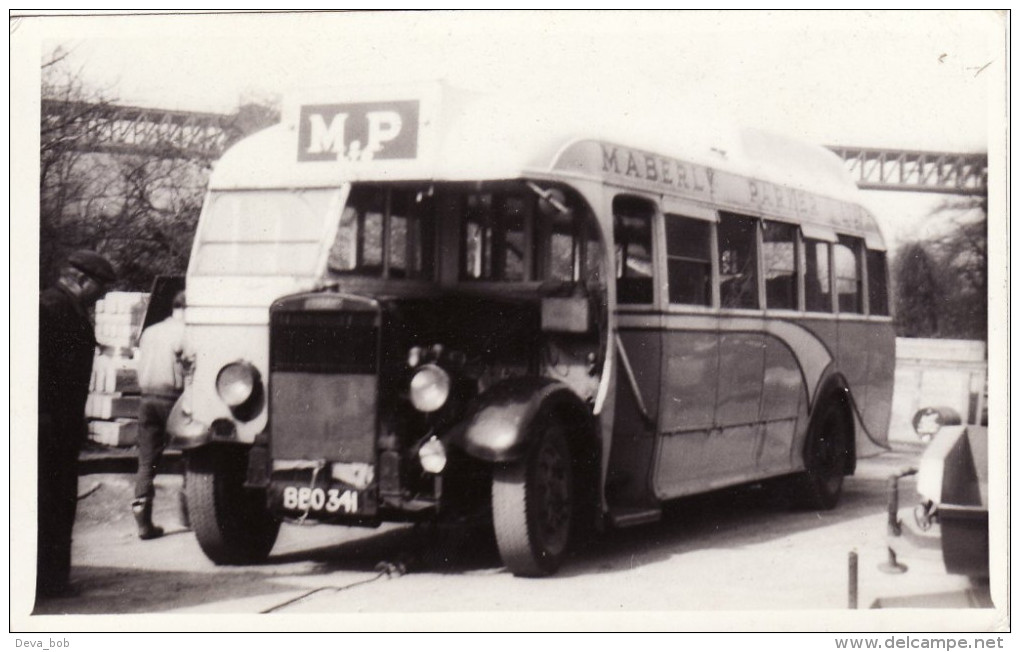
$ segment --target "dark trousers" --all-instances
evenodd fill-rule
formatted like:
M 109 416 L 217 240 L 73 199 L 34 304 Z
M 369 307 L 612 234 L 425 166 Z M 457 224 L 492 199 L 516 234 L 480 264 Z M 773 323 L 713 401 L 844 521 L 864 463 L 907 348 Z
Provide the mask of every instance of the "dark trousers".
M 175 400 L 171 398 L 147 395 L 142 395 L 139 411 L 138 453 L 139 457 L 135 491 L 135 499 L 150 498 L 154 496 L 154 481 L 158 465 L 167 443 L 166 423 Z
M 77 503 L 78 460 L 84 423 L 82 417 L 72 418 L 65 415 L 39 414 L 38 464 L 37 561 L 37 598 L 60 593 L 68 585 L 71 563 L 71 543 Z

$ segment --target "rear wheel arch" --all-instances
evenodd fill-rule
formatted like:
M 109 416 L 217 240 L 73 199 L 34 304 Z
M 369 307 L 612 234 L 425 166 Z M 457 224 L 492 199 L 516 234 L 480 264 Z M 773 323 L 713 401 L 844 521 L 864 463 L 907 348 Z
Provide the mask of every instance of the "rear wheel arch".
M 845 420 L 847 453 L 844 466 L 844 473 L 851 476 L 856 470 L 856 424 L 854 416 L 854 399 L 848 382 L 842 374 L 838 373 L 829 377 L 822 385 L 816 396 L 810 416 L 809 426 L 802 450 L 802 454 L 806 453 L 809 442 L 813 432 L 819 427 L 818 421 L 824 417 L 824 413 L 831 405 L 837 405 Z
M 802 449 L 804 470 L 793 478 L 793 501 L 796 506 L 811 509 L 832 509 L 837 505 L 842 492 L 844 477 L 853 471 L 855 460 L 854 427 L 850 395 L 845 385 L 835 382 L 825 392 L 821 392 L 812 412 Z

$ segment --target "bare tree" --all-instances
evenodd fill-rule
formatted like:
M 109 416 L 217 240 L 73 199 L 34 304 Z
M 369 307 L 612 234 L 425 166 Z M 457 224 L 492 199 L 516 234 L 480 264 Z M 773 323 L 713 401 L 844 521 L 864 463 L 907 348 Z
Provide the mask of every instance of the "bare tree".
M 907 337 L 931 337 L 973 339 L 987 339 L 988 262 L 987 255 L 987 200 L 983 198 L 963 198 L 945 201 L 933 211 L 932 217 L 945 219 L 946 228 L 938 235 L 902 246 L 898 254 L 894 269 L 897 309 L 896 325 L 898 334 Z
M 939 334 L 940 292 L 934 268 L 934 264 L 925 245 L 920 242 L 913 242 L 902 246 L 898 253 L 894 267 L 894 278 L 896 297 L 896 328 L 898 336 L 907 337 L 935 337 Z
M 988 243 L 987 198 L 981 197 L 946 201 L 936 209 L 935 214 L 948 217 L 950 227 L 940 236 L 932 238 L 930 242 L 932 252 L 938 262 L 939 282 L 946 300 L 943 308 L 942 329 L 943 336 L 970 339 L 987 339 L 988 271 Z
M 70 67 L 67 49 L 56 48 L 42 62 L 42 95 L 44 106 L 41 119 L 40 170 L 40 283 L 52 282 L 58 264 L 71 250 L 90 247 L 110 257 L 121 271 L 121 289 L 147 290 L 156 274 L 184 274 L 211 162 L 197 155 L 186 158 L 175 152 L 172 156 L 115 154 L 96 150 L 89 141 L 90 130 L 97 129 L 110 115 L 111 101 L 107 94 L 84 83 L 82 70 Z
M 40 282 L 46 284 L 53 280 L 57 266 L 71 250 L 90 247 L 110 257 L 121 272 L 120 288 L 134 290 L 148 290 L 154 277 L 159 274 L 184 275 L 211 166 L 211 154 L 185 152 L 171 146 L 134 154 L 97 147 L 92 136 L 117 116 L 108 93 L 84 83 L 83 70 L 71 66 L 70 50 L 58 46 L 42 59 L 42 91 L 43 107 L 40 129 Z M 249 91 L 241 100 L 236 114 L 223 122 L 228 144 L 279 120 L 279 97 Z
M 90 198 L 90 188 L 96 186 L 100 173 L 86 160 L 87 155 L 82 147 L 86 126 L 98 118 L 103 108 L 109 101 L 101 91 L 87 87 L 83 82 L 81 72 L 68 66 L 69 51 L 59 46 L 43 58 L 41 92 L 44 108 L 41 114 L 40 143 L 40 280 L 44 285 L 53 280 L 56 266 L 69 251 L 81 247 L 96 247 L 80 212 Z

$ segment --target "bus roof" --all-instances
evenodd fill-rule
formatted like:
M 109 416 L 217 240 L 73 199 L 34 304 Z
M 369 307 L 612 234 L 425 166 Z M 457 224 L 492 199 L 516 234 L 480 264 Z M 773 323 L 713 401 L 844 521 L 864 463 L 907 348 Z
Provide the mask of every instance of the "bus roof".
M 281 123 L 246 138 L 227 151 L 213 170 L 210 189 L 302 188 L 335 187 L 346 181 L 470 181 L 554 174 L 591 178 L 618 185 L 801 222 L 807 222 L 864 235 L 873 248 L 885 248 L 874 220 L 861 205 L 859 192 L 838 156 L 824 148 L 765 131 L 719 126 L 719 121 L 683 107 L 631 106 L 594 97 L 561 97 L 551 90 L 545 98 L 474 93 L 436 83 L 309 90 L 288 101 Z

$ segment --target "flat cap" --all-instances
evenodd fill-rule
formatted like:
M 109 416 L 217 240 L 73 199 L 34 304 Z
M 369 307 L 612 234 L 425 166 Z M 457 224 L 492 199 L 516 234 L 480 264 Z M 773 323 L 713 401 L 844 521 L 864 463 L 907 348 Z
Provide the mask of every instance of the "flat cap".
M 105 257 L 91 250 L 78 250 L 69 255 L 68 259 L 68 264 L 82 272 L 87 274 L 98 280 L 110 283 L 118 280 L 112 264 Z

